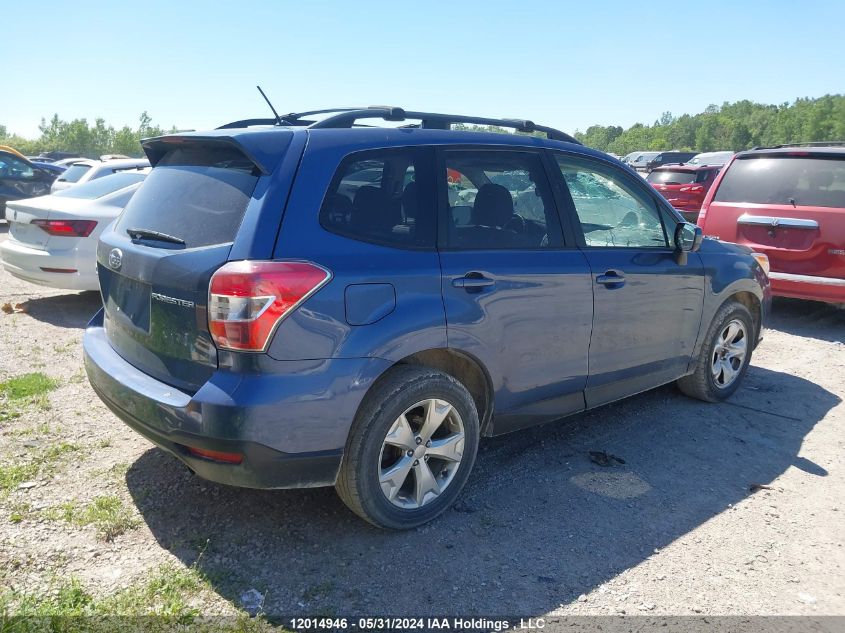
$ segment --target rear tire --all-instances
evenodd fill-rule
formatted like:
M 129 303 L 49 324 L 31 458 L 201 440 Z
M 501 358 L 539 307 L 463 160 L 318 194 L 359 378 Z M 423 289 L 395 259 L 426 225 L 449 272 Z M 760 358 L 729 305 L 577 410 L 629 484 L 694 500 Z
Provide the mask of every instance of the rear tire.
M 717 312 L 707 332 L 703 347 L 695 365 L 695 369 L 693 373 L 678 380 L 677 385 L 685 395 L 709 402 L 723 401 L 732 395 L 740 385 L 750 363 L 756 330 L 756 325 L 751 314 L 746 306 L 736 300 L 729 300 Z
M 475 460 L 479 437 L 479 419 L 473 399 L 464 386 L 453 377 L 434 369 L 416 366 L 400 366 L 391 370 L 374 386 L 359 409 L 348 439 L 336 486 L 339 496 L 352 511 L 377 527 L 400 530 L 413 528 L 432 520 L 452 505 L 465 485 Z

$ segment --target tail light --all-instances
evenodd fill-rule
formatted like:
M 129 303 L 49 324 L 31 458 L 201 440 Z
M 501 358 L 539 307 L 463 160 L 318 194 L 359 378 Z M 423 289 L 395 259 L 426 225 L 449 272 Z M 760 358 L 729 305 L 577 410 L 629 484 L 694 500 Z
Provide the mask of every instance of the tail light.
M 766 254 L 758 252 L 753 252 L 752 255 L 757 262 L 758 262 L 765 273 L 768 276 L 770 272 L 770 264 L 768 256 Z
M 265 351 L 279 322 L 330 280 L 332 274 L 323 268 L 309 262 L 281 261 L 239 261 L 228 263 L 216 271 L 210 281 L 208 308 L 209 330 L 218 348 L 240 351 L 259 352 Z
M 47 233 L 53 236 L 87 237 L 92 233 L 98 222 L 91 220 L 58 220 L 36 219 L 31 221 L 31 224 L 38 226 Z

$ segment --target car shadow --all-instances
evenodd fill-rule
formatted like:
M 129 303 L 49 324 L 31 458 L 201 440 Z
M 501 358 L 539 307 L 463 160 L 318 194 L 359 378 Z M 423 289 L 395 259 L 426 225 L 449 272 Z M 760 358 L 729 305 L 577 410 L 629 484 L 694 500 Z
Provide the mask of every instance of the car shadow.
M 346 509 L 331 489 L 264 491 L 238 489 L 206 482 L 190 474 L 178 460 L 156 448 L 146 452 L 132 464 L 125 477 L 136 505 L 159 544 L 188 565 L 197 564 L 208 576 L 217 593 L 238 605 L 244 592 L 254 588 L 264 595 L 264 611 L 273 619 L 297 615 L 472 614 L 542 615 L 597 587 L 749 496 L 751 484 L 768 484 L 792 466 L 812 477 L 825 477 L 828 471 L 799 455 L 804 437 L 841 398 L 803 378 L 752 366 L 742 387 L 728 403 L 712 405 L 685 398 L 670 386 L 529 431 L 483 441 L 472 476 L 457 505 L 434 522 L 409 532 L 386 532 L 371 527 Z M 626 464 L 605 468 L 589 461 L 588 451 L 605 450 L 624 459 Z
M 28 314 L 34 319 L 60 327 L 71 328 L 84 328 L 102 306 L 100 294 L 95 290 L 75 293 L 31 298 L 24 302 Z
M 9 227 L 8 222 L 4 221 L 0 221 L 0 235 L 7 234 L 9 231 Z
M 845 308 L 826 303 L 779 297 L 774 297 L 771 314 L 767 326 L 772 329 L 785 332 L 797 336 L 833 342 L 845 343 Z

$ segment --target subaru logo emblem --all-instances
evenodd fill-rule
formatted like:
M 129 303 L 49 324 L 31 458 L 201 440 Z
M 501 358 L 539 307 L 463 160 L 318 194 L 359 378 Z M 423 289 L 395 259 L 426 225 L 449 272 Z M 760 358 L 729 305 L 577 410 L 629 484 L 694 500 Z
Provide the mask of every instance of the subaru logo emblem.
M 108 258 L 108 263 L 111 268 L 115 270 L 120 270 L 122 263 L 122 252 L 119 248 L 115 248 L 110 251 Z

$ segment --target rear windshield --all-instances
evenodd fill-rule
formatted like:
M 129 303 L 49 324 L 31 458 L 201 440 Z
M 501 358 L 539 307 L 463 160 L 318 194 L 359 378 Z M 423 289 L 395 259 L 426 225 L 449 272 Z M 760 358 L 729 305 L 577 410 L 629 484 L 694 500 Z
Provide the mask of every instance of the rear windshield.
M 115 192 L 129 186 L 143 181 L 146 175 L 145 173 L 137 172 L 121 172 L 98 179 L 87 182 L 58 192 L 53 195 L 64 197 L 87 199 L 96 199 Z
M 133 197 L 115 227 L 116 232 L 124 233 L 129 229 L 139 229 L 158 232 L 181 239 L 188 248 L 228 243 L 234 240 L 259 176 L 257 168 L 236 149 L 222 146 L 189 146 L 174 149 L 168 152 L 148 175 L 144 184 Z
M 690 184 L 696 182 L 696 176 L 695 172 L 683 171 L 664 171 L 653 171 L 647 176 L 647 181 L 651 183 L 668 184 Z
M 77 163 L 73 164 L 64 171 L 59 178 L 60 181 L 74 183 L 78 181 L 81 177 L 91 169 L 90 165 Z
M 845 208 L 845 160 L 841 159 L 798 157 L 755 157 L 735 160 L 725 175 L 713 200 L 719 202 L 736 202 Z

